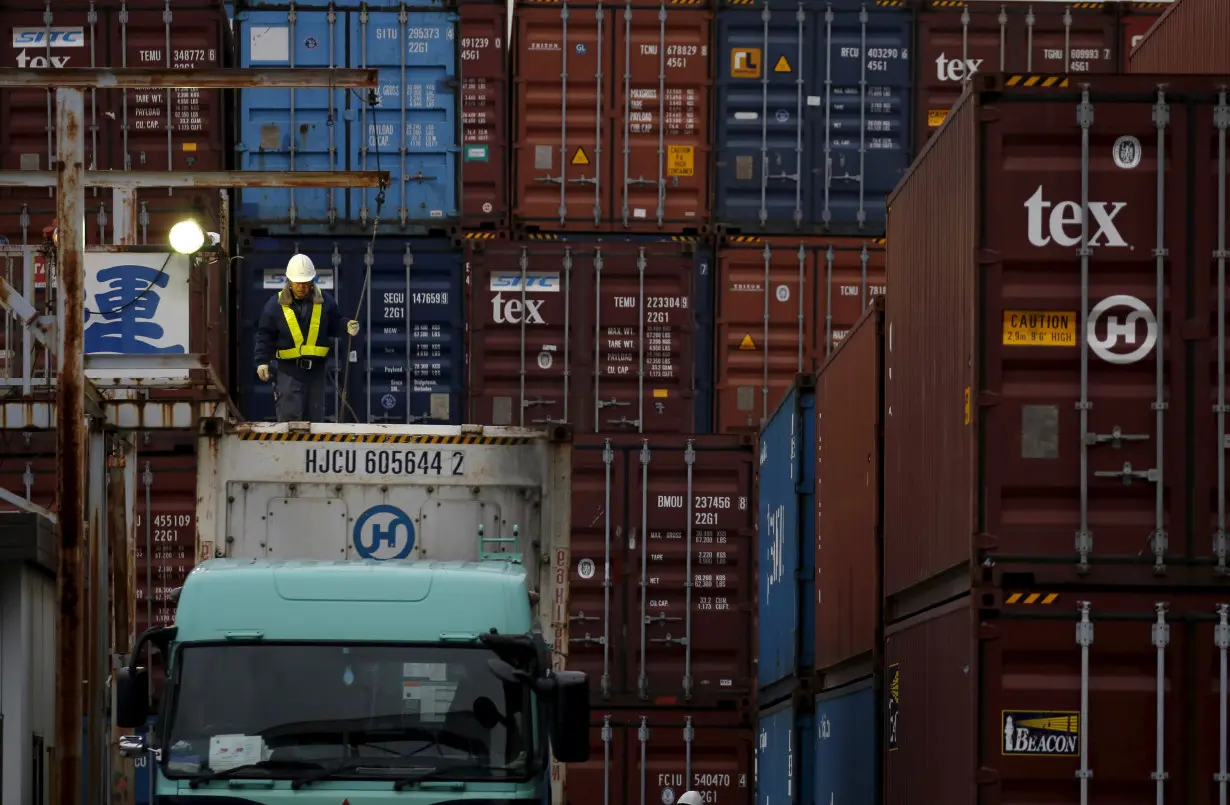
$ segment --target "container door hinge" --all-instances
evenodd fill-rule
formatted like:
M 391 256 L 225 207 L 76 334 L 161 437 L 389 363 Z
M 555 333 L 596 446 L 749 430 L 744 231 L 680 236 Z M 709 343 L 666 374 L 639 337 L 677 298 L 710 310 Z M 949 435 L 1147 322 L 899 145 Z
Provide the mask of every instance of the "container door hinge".
M 1213 551 L 1217 561 L 1215 568 L 1215 572 L 1219 575 L 1225 575 L 1230 574 L 1230 568 L 1227 567 L 1227 532 L 1224 530 L 1217 530 L 1213 536 Z
M 1119 426 L 1115 426 L 1109 434 L 1098 434 L 1090 432 L 1085 434 L 1085 443 L 1089 446 L 1094 446 L 1109 443 L 1113 448 L 1118 449 L 1122 447 L 1124 442 L 1132 442 L 1147 441 L 1150 437 L 1146 434 L 1124 434 Z

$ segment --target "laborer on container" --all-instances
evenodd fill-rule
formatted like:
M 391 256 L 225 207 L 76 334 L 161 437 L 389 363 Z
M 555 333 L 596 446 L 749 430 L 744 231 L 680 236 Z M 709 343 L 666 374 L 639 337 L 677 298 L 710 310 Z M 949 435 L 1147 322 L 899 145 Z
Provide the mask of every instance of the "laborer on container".
M 336 301 L 323 293 L 315 283 L 316 271 L 310 257 L 296 253 L 287 264 L 285 287 L 268 300 L 262 312 L 257 330 L 254 357 L 260 381 L 268 382 L 271 376 L 270 363 L 274 357 L 278 360 L 275 393 L 276 414 L 278 422 L 299 421 L 319 422 L 324 420 L 326 392 L 326 367 L 332 339 L 342 335 L 342 319 Z M 345 323 L 345 332 L 351 336 L 358 334 L 359 322 L 351 320 Z

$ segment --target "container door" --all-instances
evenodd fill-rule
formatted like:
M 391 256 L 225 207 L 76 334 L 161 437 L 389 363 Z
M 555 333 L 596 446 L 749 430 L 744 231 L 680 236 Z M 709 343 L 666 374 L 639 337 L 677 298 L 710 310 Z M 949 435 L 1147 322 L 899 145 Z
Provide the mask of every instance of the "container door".
M 349 14 L 350 63 L 353 67 L 379 69 L 378 107 L 363 102 L 363 93 L 357 91 L 349 97 L 350 109 L 355 110 L 358 124 L 349 141 L 351 170 L 390 170 L 392 181 L 382 206 L 378 203 L 379 190 L 372 188 L 352 190 L 348 217 L 366 228 L 378 211 L 384 225 L 398 227 L 404 232 L 424 233 L 428 229 L 444 229 L 447 220 L 458 218 L 458 149 L 460 125 L 457 114 L 457 14 L 440 12 L 363 12 Z
M 239 153 L 241 169 L 269 171 L 300 170 L 347 170 L 344 152 L 345 140 L 339 122 L 347 105 L 347 91 L 325 88 L 299 89 L 249 89 L 240 91 Z M 321 12 L 251 11 L 238 14 L 240 65 L 245 68 L 278 67 L 334 68 L 345 66 L 345 15 Z M 241 229 L 285 231 L 296 227 L 298 232 L 326 231 L 346 210 L 346 189 L 249 188 L 238 190 L 239 206 L 236 217 Z
M 461 167 L 463 186 L 461 213 L 467 228 L 504 229 L 508 220 L 508 177 L 509 173 L 507 49 L 506 45 L 507 15 L 504 5 L 463 4 L 460 8 L 460 57 L 463 146 Z
M 804 798 L 813 791 L 815 805 L 838 803 L 842 805 L 872 805 L 880 800 L 878 772 L 878 725 L 873 682 L 869 679 L 815 698 L 814 747 L 814 789 L 804 789 Z
M 797 494 L 801 488 L 802 452 L 802 424 L 799 407 L 803 393 L 793 389 L 761 431 L 758 454 L 758 562 L 759 574 L 758 605 L 759 609 L 757 667 L 759 688 L 763 689 L 794 674 L 798 664 L 800 584 L 800 509 Z

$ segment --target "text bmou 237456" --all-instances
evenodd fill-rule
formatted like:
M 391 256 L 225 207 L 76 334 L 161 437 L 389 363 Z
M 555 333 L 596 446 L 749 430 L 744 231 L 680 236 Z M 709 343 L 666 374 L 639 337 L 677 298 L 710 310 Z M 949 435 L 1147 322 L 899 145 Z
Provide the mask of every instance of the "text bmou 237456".
M 403 449 L 389 448 L 328 448 L 306 448 L 304 455 L 304 470 L 308 473 L 327 475 L 354 475 L 358 474 L 384 476 L 460 477 L 465 475 L 465 453 L 460 450 Z

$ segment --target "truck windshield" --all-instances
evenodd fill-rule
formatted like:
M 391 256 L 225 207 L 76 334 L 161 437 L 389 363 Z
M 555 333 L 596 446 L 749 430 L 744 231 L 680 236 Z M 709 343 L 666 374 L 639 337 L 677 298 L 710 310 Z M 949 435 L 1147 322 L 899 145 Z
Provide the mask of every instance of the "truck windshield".
M 183 646 L 176 659 L 163 742 L 164 772 L 171 777 L 196 777 L 234 770 L 227 775 L 290 778 L 332 768 L 345 769 L 334 777 L 393 777 L 430 773 L 433 779 L 526 779 L 534 764 L 531 699 L 527 686 L 505 683 L 492 673 L 486 662 L 497 655 L 484 648 L 408 645 L 263 643 Z

